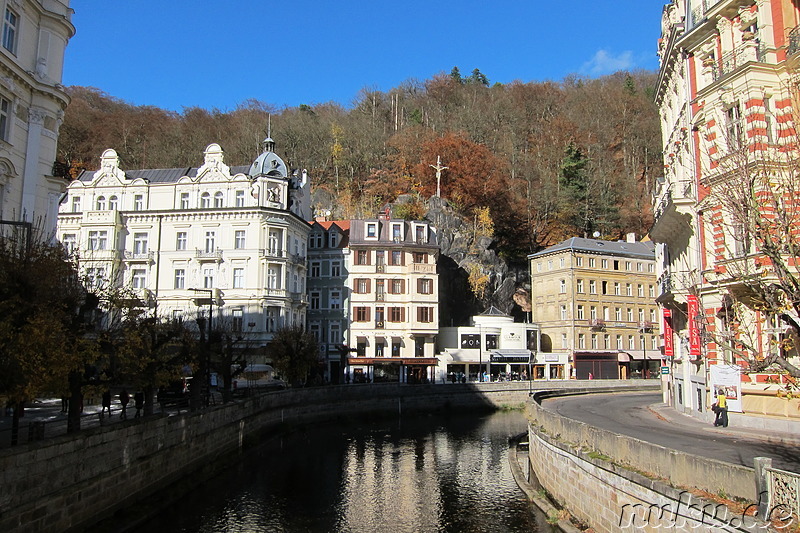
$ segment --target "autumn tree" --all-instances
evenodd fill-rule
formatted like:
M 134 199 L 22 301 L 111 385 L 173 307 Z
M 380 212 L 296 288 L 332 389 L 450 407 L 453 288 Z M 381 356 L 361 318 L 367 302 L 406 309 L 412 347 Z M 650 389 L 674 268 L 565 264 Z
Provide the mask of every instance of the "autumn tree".
M 309 332 L 305 331 L 301 326 L 285 326 L 277 331 L 271 341 L 267 346 L 267 354 L 279 375 L 289 383 L 295 385 L 300 385 L 304 384 L 312 372 L 318 370 L 320 354 L 319 345 L 315 336 Z

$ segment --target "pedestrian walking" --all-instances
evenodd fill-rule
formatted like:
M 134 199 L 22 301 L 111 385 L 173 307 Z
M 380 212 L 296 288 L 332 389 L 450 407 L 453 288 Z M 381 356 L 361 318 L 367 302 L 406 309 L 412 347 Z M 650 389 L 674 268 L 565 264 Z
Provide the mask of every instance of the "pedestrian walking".
M 724 387 L 717 387 L 716 414 L 714 426 L 720 426 L 727 427 L 728 425 L 727 400 Z
M 127 419 L 127 414 L 126 410 L 130 399 L 130 397 L 126 389 L 123 388 L 119 395 L 119 399 L 121 406 L 121 410 L 120 419 Z
M 101 419 L 104 415 L 104 412 L 107 410 L 109 416 L 111 416 L 111 394 L 110 390 L 103 391 L 102 397 L 101 404 L 102 402 L 102 407 L 100 415 Z
M 138 419 L 141 415 L 141 411 L 144 405 L 145 396 L 142 391 L 137 391 L 134 395 L 134 402 L 136 411 L 134 417 Z

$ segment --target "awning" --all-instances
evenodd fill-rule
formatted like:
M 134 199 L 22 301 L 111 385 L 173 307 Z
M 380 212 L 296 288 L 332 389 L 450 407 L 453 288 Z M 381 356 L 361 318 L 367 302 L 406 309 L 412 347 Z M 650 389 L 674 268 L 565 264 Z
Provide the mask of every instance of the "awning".
M 629 359 L 625 360 L 626 362 L 632 360 L 661 360 L 663 357 L 660 351 L 652 350 L 645 351 L 637 350 L 628 350 L 630 351 L 620 352 L 620 356 L 619 361 L 623 361 L 621 356 L 625 355 L 629 357 Z
M 527 363 L 531 362 L 531 350 L 513 349 L 502 349 L 500 350 L 492 350 L 490 353 L 490 361 L 494 363 Z

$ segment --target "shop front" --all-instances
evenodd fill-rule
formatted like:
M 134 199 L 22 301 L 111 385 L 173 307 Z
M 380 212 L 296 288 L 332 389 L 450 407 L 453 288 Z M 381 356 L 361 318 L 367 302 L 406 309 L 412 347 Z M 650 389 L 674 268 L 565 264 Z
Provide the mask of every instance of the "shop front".
M 348 362 L 348 375 L 352 383 L 382 383 L 394 382 L 417 384 L 434 382 L 438 363 L 436 358 L 415 357 L 411 358 L 389 357 L 349 357 Z

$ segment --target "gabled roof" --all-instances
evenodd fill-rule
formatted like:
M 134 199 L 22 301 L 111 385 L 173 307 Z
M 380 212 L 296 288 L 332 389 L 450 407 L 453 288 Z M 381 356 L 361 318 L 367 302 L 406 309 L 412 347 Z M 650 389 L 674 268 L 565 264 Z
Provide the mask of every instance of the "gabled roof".
M 502 317 L 510 316 L 500 310 L 494 306 L 490 306 L 487 310 L 480 314 L 479 316 L 504 316 Z
M 655 244 L 651 241 L 642 242 L 610 241 L 573 237 L 539 252 L 528 256 L 529 259 L 553 254 L 565 251 L 570 251 L 602 255 L 607 255 L 646 259 L 655 259 Z
M 195 178 L 200 167 L 181 167 L 179 168 L 153 169 L 131 170 L 124 171 L 126 178 L 130 180 L 142 179 L 150 183 L 175 183 L 184 177 Z M 83 170 L 77 179 L 84 182 L 91 182 L 95 176 L 96 170 Z M 246 174 L 251 167 L 248 165 L 230 167 L 231 177 L 240 174 Z

